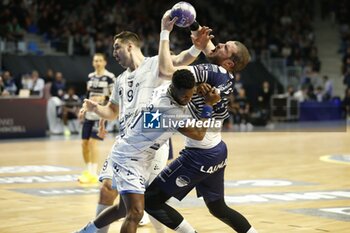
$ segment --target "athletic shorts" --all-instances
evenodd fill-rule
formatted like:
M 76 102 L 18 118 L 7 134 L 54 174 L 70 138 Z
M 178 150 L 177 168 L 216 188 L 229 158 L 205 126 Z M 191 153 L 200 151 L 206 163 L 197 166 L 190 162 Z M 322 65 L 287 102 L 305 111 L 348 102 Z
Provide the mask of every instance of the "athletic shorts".
M 155 152 L 154 159 L 148 164 L 143 161 L 142 162 L 131 160 L 126 164 L 121 165 L 113 162 L 109 155 L 107 159 L 106 159 L 101 170 L 99 178 L 101 183 L 104 179 L 111 179 L 113 182 L 113 188 L 118 190 L 119 192 L 130 193 L 144 193 L 145 189 L 153 180 L 166 165 L 167 159 L 168 159 L 169 147 L 168 143 L 165 143 Z M 114 174 L 122 178 L 113 178 Z M 132 170 L 132 176 L 130 173 Z M 136 192 L 131 192 L 134 190 Z
M 83 124 L 82 133 L 82 139 L 88 139 L 92 138 L 100 140 L 104 140 L 103 139 L 97 136 L 99 125 L 99 120 L 93 121 L 95 120 L 85 120 Z
M 180 152 L 180 156 L 164 169 L 156 178 L 154 182 L 162 191 L 180 200 L 181 200 L 195 187 L 197 192 L 197 196 L 203 196 L 206 203 L 218 200 L 224 197 L 224 172 L 227 162 L 227 148 L 225 143 L 222 141 L 217 145 L 210 149 L 190 148 L 186 148 Z

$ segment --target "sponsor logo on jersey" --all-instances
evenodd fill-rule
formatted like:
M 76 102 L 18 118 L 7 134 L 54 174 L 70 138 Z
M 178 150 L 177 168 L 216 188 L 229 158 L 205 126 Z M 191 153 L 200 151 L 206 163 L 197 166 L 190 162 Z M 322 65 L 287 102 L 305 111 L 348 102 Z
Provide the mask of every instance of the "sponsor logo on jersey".
M 211 174 L 222 168 L 224 168 L 227 164 L 227 159 L 223 161 L 218 164 L 217 164 L 213 166 L 208 167 L 210 168 L 206 168 L 203 166 L 201 166 L 200 171 L 204 173 L 208 173 Z
M 190 182 L 190 178 L 186 176 L 182 175 L 181 175 L 177 177 L 175 181 L 175 182 L 178 187 L 183 187 L 187 186 Z

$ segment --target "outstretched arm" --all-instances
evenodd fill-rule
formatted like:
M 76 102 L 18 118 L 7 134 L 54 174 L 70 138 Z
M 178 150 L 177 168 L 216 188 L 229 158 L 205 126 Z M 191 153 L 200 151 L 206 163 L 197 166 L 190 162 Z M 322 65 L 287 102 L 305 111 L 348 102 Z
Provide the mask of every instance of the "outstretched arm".
M 210 34 L 212 30 L 210 28 L 206 27 L 200 27 L 202 28 L 196 31 L 196 36 L 191 35 L 191 39 L 193 44 L 191 48 L 188 49 L 181 52 L 180 54 L 176 55 L 172 55 L 172 60 L 175 67 L 177 66 L 181 66 L 188 65 L 194 62 L 202 51 L 206 49 L 208 42 L 214 37 Z
M 200 36 L 200 33 L 203 28 L 203 27 L 198 24 L 199 23 L 195 21 L 191 26 L 191 34 L 192 39 L 197 37 Z M 202 49 L 202 52 L 207 56 L 214 48 L 215 50 L 215 46 L 211 40 L 212 39 L 215 37 L 211 35 L 210 39 L 206 45 L 206 47 Z
M 173 73 L 178 69 L 189 69 L 189 67 L 183 66 L 189 64 L 194 61 L 197 56 L 200 54 L 197 52 L 205 48 L 207 43 L 212 37 L 210 34 L 211 30 L 207 27 L 202 27 L 202 29 L 198 31 L 197 37 L 192 37 L 192 39 L 194 46 L 189 49 L 184 51 L 176 56 L 171 56 L 170 51 L 169 35 L 172 30 L 177 17 L 170 19 L 170 11 L 167 11 L 163 16 L 161 26 L 161 30 L 159 50 L 159 77 L 164 78 L 170 79 Z

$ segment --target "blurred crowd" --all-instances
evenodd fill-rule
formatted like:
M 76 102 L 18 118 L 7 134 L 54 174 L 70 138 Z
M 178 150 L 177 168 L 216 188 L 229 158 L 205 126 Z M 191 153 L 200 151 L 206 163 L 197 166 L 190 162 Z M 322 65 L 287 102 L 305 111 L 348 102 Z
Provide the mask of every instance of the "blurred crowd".
M 155 55 L 158 50 L 158 41 L 160 26 L 160 20 L 163 13 L 178 1 L 127 0 L 77 0 L 73 1 L 63 0 L 59 1 L 49 0 L 45 1 L 29 0 L 14 0 L 0 2 L 0 12 L 1 26 L 0 35 L 10 40 L 23 38 L 23 31 L 33 32 L 43 36 L 46 40 L 50 41 L 52 46 L 59 50 L 66 51 L 68 40 L 72 36 L 74 43 L 74 54 L 81 55 L 88 55 L 92 40 L 97 52 L 102 52 L 111 55 L 111 46 L 113 42 L 113 35 L 123 30 L 130 30 L 142 35 L 144 43 L 144 51 L 146 55 Z M 320 70 L 320 65 L 317 53 L 317 49 L 314 44 L 314 35 L 311 23 L 314 16 L 313 7 L 313 1 L 291 0 L 286 2 L 275 0 L 252 0 L 248 1 L 240 0 L 190 1 L 195 6 L 197 13 L 197 20 L 203 25 L 207 25 L 215 30 L 213 32 L 218 40 L 223 41 L 231 39 L 241 40 L 252 50 L 257 58 L 268 53 L 273 57 L 286 57 L 289 65 L 312 64 L 313 69 Z M 190 45 L 189 33 L 183 33 L 189 29 L 177 29 L 180 33 L 175 32 L 172 41 L 172 49 L 176 52 Z

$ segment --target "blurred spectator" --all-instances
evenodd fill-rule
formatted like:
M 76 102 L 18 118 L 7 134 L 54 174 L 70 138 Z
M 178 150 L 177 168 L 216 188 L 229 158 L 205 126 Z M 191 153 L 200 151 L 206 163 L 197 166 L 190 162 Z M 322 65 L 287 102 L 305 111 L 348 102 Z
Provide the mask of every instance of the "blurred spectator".
M 239 111 L 239 109 L 238 105 L 235 101 L 235 97 L 233 93 L 228 97 L 229 102 L 228 105 L 229 118 L 225 119 L 225 120 L 223 123 L 223 128 L 226 130 L 232 129 L 235 122 L 235 119 Z M 237 93 L 238 95 L 238 90 Z
M 61 72 L 56 72 L 54 81 L 52 83 L 50 92 L 51 94 L 51 96 L 56 96 L 60 98 L 61 99 L 63 97 L 65 89 L 65 81 Z
M 318 102 L 323 102 L 325 100 L 324 97 L 324 92 L 322 87 L 320 86 L 318 86 L 315 91 L 314 96 L 315 94 L 315 100 Z
M 49 68 L 46 73 L 46 76 L 44 78 L 45 83 L 44 90 L 44 98 L 48 100 L 51 96 L 51 91 L 52 83 L 54 79 L 54 74 L 53 70 Z
M 234 78 L 235 76 L 234 83 L 234 90 L 235 88 L 234 93 L 237 94 L 238 94 L 238 92 L 242 87 L 243 89 L 243 85 L 241 79 L 241 74 L 239 73 L 235 73 Z
M 344 73 L 343 78 L 343 82 L 346 88 L 350 88 L 350 69 L 349 69 Z
M 53 81 L 54 79 L 54 72 L 50 67 L 48 70 L 47 68 L 46 75 L 45 74 L 44 79 L 45 83 L 49 83 Z
M 28 83 L 28 89 L 30 90 L 30 94 L 34 96 L 38 96 L 43 97 L 43 95 L 44 87 L 45 83 L 43 79 L 39 77 L 39 75 L 38 71 L 34 70 L 33 72 L 32 70 L 31 78 Z
M 345 96 L 343 100 L 343 105 L 345 112 L 345 116 L 348 118 L 350 118 L 350 88 L 347 88 L 345 92 Z
M 262 87 L 259 93 L 258 99 L 259 105 L 260 108 L 268 111 L 269 113 L 270 109 L 270 106 L 271 98 L 273 94 L 273 92 L 268 81 L 264 81 L 262 85 Z
M 3 82 L 4 88 L 3 94 L 10 95 L 16 95 L 17 89 L 18 89 L 15 83 L 15 81 L 13 77 L 11 77 L 11 75 L 9 71 L 4 71 L 2 75 Z
M 26 89 L 29 90 L 30 88 L 31 79 L 31 75 L 26 73 L 27 74 L 23 74 L 21 78 L 21 81 L 22 89 Z
M 13 17 L 12 20 L 7 23 L 7 39 L 10 40 L 17 41 L 23 39 L 24 34 L 25 32 L 23 28 L 22 28 L 18 22 L 18 21 L 17 17 Z
M 284 95 L 285 97 L 290 98 L 294 98 L 294 96 L 295 90 L 293 85 L 289 85 L 287 88 L 287 90 L 285 94 Z
M 300 89 L 294 93 L 294 98 L 298 100 L 298 102 L 303 102 L 309 99 L 308 92 L 309 92 L 309 88 L 308 85 L 302 85 L 301 89 Z
M 0 76 L 0 96 L 3 96 L 4 86 L 3 80 L 1 74 Z
M 241 88 L 238 93 L 238 95 L 235 99 L 235 103 L 237 104 L 238 110 L 238 114 L 237 114 L 235 119 L 235 123 L 239 124 L 241 132 L 242 131 L 249 130 L 249 132 L 252 128 L 253 127 L 251 123 L 250 122 L 250 105 L 246 96 L 246 93 L 244 88 Z
M 318 57 L 318 51 L 316 47 L 314 45 L 311 49 L 311 51 L 309 57 L 309 63 L 311 64 L 312 70 L 312 71 L 316 72 L 320 72 L 321 66 L 321 62 L 319 58 Z
M 67 135 L 78 133 L 79 129 L 79 122 L 77 121 L 78 117 L 78 113 L 81 106 L 81 102 L 79 98 L 75 93 L 75 89 L 73 87 L 69 87 L 66 94 L 63 96 L 62 101 L 63 103 L 62 116 L 65 129 L 64 130 L 64 134 Z
M 323 76 L 324 85 L 323 98 L 325 100 L 330 100 L 332 98 L 333 94 L 333 84 L 332 80 L 329 79 L 327 75 Z

